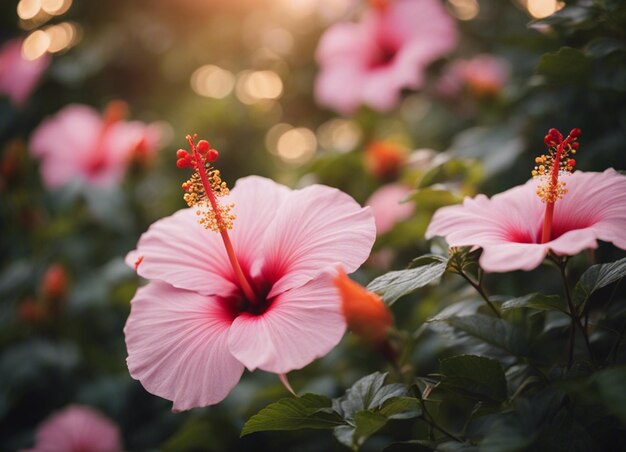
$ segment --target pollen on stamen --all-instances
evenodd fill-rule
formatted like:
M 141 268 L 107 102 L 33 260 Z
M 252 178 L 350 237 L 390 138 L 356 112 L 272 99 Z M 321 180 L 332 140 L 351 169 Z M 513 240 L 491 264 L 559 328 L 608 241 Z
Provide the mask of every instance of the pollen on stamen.
M 193 142 L 195 136 L 186 136 L 189 142 L 191 153 L 181 149 L 177 153 L 178 160 L 176 165 L 181 168 L 191 167 L 194 171 L 191 177 L 180 186 L 185 192 L 183 198 L 189 207 L 197 207 L 196 213 L 199 217 L 198 222 L 205 228 L 217 232 L 232 229 L 236 217 L 232 212 L 235 203 L 220 204 L 218 198 L 228 195 L 229 191 L 226 182 L 222 181 L 219 171 L 210 164 L 218 158 L 218 152 L 210 147 L 209 143 L 204 140 L 199 141 L 197 147 Z
M 561 133 L 555 129 L 550 129 L 544 140 L 548 148 L 548 153 L 535 158 L 536 165 L 531 172 L 532 176 L 541 180 L 540 184 L 537 188 L 536 193 L 544 203 L 554 203 L 558 200 L 563 198 L 567 193 L 566 182 L 559 178 L 572 173 L 577 162 L 569 156 L 576 154 L 579 144 L 577 140 L 580 134 L 580 129 L 573 129 L 568 136 L 564 139 Z

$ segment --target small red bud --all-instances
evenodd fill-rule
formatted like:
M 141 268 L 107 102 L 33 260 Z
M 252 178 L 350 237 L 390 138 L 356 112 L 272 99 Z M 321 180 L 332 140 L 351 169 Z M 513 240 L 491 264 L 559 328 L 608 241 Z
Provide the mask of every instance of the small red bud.
M 205 154 L 210 150 L 210 146 L 208 141 L 204 140 L 200 140 L 197 144 L 196 149 L 200 154 Z
M 47 300 L 60 299 L 66 296 L 68 289 L 68 278 L 65 269 L 59 264 L 55 264 L 50 266 L 44 275 L 42 282 L 43 294 L 44 299 Z
M 46 318 L 46 313 L 43 307 L 35 302 L 32 298 L 28 298 L 21 303 L 18 307 L 17 312 L 19 318 L 22 322 L 29 323 L 36 323 L 41 321 Z
M 570 144 L 571 148 L 576 149 L 580 148 L 579 147 L 579 143 L 577 142 L 571 142 Z
M 182 169 L 185 168 L 189 168 L 191 165 L 191 163 L 189 159 L 183 158 L 179 158 L 176 163 L 177 167 Z
M 544 138 L 544 143 L 548 146 L 550 147 L 555 145 L 554 138 L 550 135 L 546 135 Z
M 581 132 L 580 128 L 575 128 L 570 131 L 569 136 L 574 139 L 579 137 L 581 133 Z
M 188 157 L 189 155 L 187 151 L 183 149 L 178 149 L 176 153 L 177 158 L 182 159 Z
M 569 167 L 573 167 L 572 168 L 576 165 L 576 163 L 575 159 L 569 159 L 567 163 Z
M 563 138 L 561 133 L 556 129 L 554 128 L 550 128 L 552 129 L 549 129 L 548 133 L 556 139 L 560 141 Z
M 219 155 L 218 151 L 214 149 L 210 149 L 207 154 L 207 155 L 206 159 L 210 162 L 213 162 L 217 160 L 219 156 Z

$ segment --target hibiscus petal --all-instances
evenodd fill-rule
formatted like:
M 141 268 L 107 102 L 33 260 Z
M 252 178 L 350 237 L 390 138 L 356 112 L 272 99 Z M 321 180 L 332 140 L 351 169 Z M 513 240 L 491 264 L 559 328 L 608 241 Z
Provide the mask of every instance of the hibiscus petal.
M 285 292 L 276 297 L 267 311 L 261 315 L 241 314 L 234 320 L 229 333 L 228 343 L 231 353 L 250 370 L 258 368 L 275 373 L 284 373 L 304 367 L 315 359 L 325 355 L 340 341 L 345 331 L 345 321 L 341 313 L 341 303 L 338 292 L 332 283 L 332 273 L 325 273 L 305 285 Z
M 55 413 L 50 417 L 37 429 L 37 442 L 31 452 L 75 451 L 86 450 L 97 452 L 114 452 L 122 450 L 119 429 L 113 422 L 98 412 L 88 407 L 79 405 L 71 405 L 60 411 Z
M 483 248 L 483 252 L 479 260 L 480 266 L 487 272 L 507 272 L 517 270 L 531 270 L 539 266 L 543 261 L 550 248 L 545 244 L 513 243 L 485 246 Z
M 596 238 L 605 241 L 611 242 L 622 249 L 626 249 L 626 177 L 612 169 L 608 169 L 602 173 L 592 172 L 575 172 L 571 176 L 563 178 L 566 183 L 567 193 L 564 198 L 555 204 L 555 209 L 553 229 L 559 236 L 559 232 L 586 228 L 592 231 Z M 565 254 L 575 254 L 576 243 L 571 242 L 572 251 Z
M 223 243 L 218 233 L 204 229 L 197 221 L 196 208 L 180 210 L 170 217 L 156 221 L 140 239 L 137 248 L 127 255 L 126 261 L 129 266 L 134 267 L 138 258 L 144 256 L 136 270 L 140 276 L 150 279 L 158 279 L 179 288 L 190 290 L 209 295 L 223 295 L 233 290 L 237 283 Z M 262 259 L 260 244 L 268 227 L 282 203 L 290 193 L 289 189 L 266 178 L 251 176 L 238 181 L 228 197 L 220 198 L 220 202 L 224 204 L 235 203 L 233 212 L 236 216 L 233 227 L 229 232 L 234 249 L 244 272 L 249 273 L 254 264 L 259 265 Z
M 233 212 L 236 216 L 233 229 L 229 231 L 236 254 L 242 266 L 248 268 L 262 258 L 260 254 L 262 241 L 267 228 L 274 218 L 280 207 L 291 191 L 290 189 L 269 179 L 256 176 L 249 176 L 238 180 L 231 192 L 229 202 L 234 202 L 235 206 Z
M 272 297 L 286 290 L 303 285 L 327 269 L 335 269 L 340 263 L 347 273 L 354 272 L 368 257 L 376 235 L 373 215 L 368 207 L 363 208 L 348 195 L 334 188 L 318 185 L 314 185 L 303 189 L 293 191 L 284 202 L 267 231 L 263 245 L 264 264 L 263 271 L 266 280 L 273 283 L 272 290 L 268 296 Z
M 136 249 L 127 255 L 125 263 L 134 268 L 138 258 L 143 257 L 136 270 L 139 275 L 147 279 L 164 281 L 178 288 L 191 290 L 208 295 L 216 294 L 223 296 L 235 289 L 235 277 L 219 234 L 205 229 L 197 221 L 196 208 L 181 210 L 170 216 L 156 222 L 141 236 Z
M 138 290 L 131 304 L 131 312 L 124 330 L 128 352 L 127 364 L 132 377 L 139 380 L 147 391 L 173 401 L 173 410 L 178 411 L 214 404 L 224 399 L 239 380 L 243 371 L 243 366 L 228 350 L 227 338 L 233 315 L 218 299 L 179 289 L 160 282 L 152 282 Z

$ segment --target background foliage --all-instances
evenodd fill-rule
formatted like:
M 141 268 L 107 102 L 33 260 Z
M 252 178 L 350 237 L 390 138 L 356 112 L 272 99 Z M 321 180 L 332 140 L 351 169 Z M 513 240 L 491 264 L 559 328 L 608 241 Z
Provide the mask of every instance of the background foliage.
M 543 136 L 550 127 L 583 129 L 577 168 L 588 171 L 625 168 L 626 114 L 626 4 L 619 0 L 576 0 L 549 17 L 533 21 L 520 1 L 480 0 L 477 17 L 459 21 L 460 45 L 450 59 L 491 52 L 509 62 L 510 79 L 497 95 L 482 97 L 467 91 L 453 101 L 437 95 L 436 84 L 446 62 L 432 64 L 424 90 L 406 94 L 401 105 L 388 115 L 361 108 L 351 121 L 345 141 L 324 139 L 335 113 L 317 108 L 311 94 L 316 71 L 313 55 L 320 34 L 332 21 L 353 16 L 360 5 L 352 1 L 334 17 L 327 2 L 146 0 L 139 1 L 77 2 L 59 19 L 77 23 L 83 38 L 75 47 L 55 57 L 38 90 L 23 109 L 0 98 L 1 200 L 0 275 L 0 450 L 14 450 L 32 445 L 35 429 L 50 413 L 72 402 L 94 406 L 118 423 L 128 450 L 345 450 L 346 446 L 366 450 L 457 450 L 477 447 L 486 450 L 614 450 L 625 441 L 626 367 L 624 290 L 618 285 L 626 271 L 622 253 L 609 245 L 571 259 L 569 276 L 577 306 L 591 323 L 592 359 L 579 336 L 571 367 L 565 352 L 569 327 L 558 271 L 545 265 L 530 273 L 485 276 L 484 282 L 503 316 L 498 319 L 459 274 L 459 268 L 476 272 L 473 254 L 417 260 L 405 273 L 380 276 L 387 270 L 405 270 L 415 257 L 431 253 L 447 256 L 440 243 L 427 243 L 422 236 L 435 209 L 479 192 L 493 194 L 529 179 L 534 157 L 544 151 Z M 292 186 L 317 181 L 344 189 L 362 203 L 384 182 L 364 164 L 365 149 L 373 140 L 387 140 L 409 149 L 433 149 L 437 157 L 418 164 L 404 166 L 398 178 L 414 187 L 415 214 L 378 239 L 375 249 L 392 259 L 372 260 L 354 277 L 383 295 L 396 316 L 397 340 L 405 349 L 396 369 L 349 334 L 331 354 L 289 377 L 302 398 L 289 398 L 275 375 L 249 373 L 225 401 L 216 406 L 173 415 L 169 402 L 149 394 L 127 374 L 123 328 L 138 281 L 122 259 L 150 223 L 183 207 L 174 154 L 186 133 L 196 131 L 221 151 L 221 172 L 231 184 L 240 176 L 259 173 Z M 103 191 L 80 185 L 49 193 L 41 184 L 37 164 L 27 152 L 28 137 L 41 120 L 71 102 L 83 103 L 101 109 L 113 98 L 127 101 L 134 119 L 166 122 L 167 143 L 150 166 L 134 168 L 120 187 Z M 283 80 L 281 97 L 247 104 L 234 91 L 221 99 L 199 96 L 190 86 L 191 73 L 204 64 L 215 64 L 236 74 L 246 70 L 272 70 Z M 267 134 L 279 122 L 306 128 L 318 134 L 315 150 L 296 160 L 277 152 Z M 43 319 L 25 318 L 22 307 L 29 299 L 42 304 L 44 274 L 53 265 L 61 265 L 69 277 L 69 290 Z M 0 41 L 24 35 L 12 1 L 0 4 Z M 615 262 L 612 267 L 589 267 L 592 263 Z M 458 2 L 445 2 L 453 13 Z

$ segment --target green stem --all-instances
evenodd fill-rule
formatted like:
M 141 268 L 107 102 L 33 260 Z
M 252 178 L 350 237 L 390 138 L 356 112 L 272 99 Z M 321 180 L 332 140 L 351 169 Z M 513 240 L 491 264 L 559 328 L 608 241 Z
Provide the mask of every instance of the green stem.
M 428 411 L 426 407 L 425 401 L 421 398 L 423 413 L 422 419 L 427 423 L 434 429 L 438 431 L 456 442 L 463 443 L 464 441 L 457 437 L 438 425 Z
M 592 363 L 594 362 L 593 355 L 588 335 L 587 330 L 583 325 L 579 316 L 576 308 L 573 303 L 566 274 L 566 268 L 567 260 L 558 260 L 557 262 L 564 288 L 564 290 L 568 307 L 572 320 L 569 343 L 568 362 L 568 368 L 571 367 L 573 360 L 573 353 L 575 342 L 575 329 L 577 325 L 582 334 Z
M 462 270 L 458 268 L 457 269 L 458 274 L 462 277 L 478 292 L 498 318 L 501 318 L 501 314 L 495 306 L 491 301 L 482 287 L 483 284 L 477 283 Z

